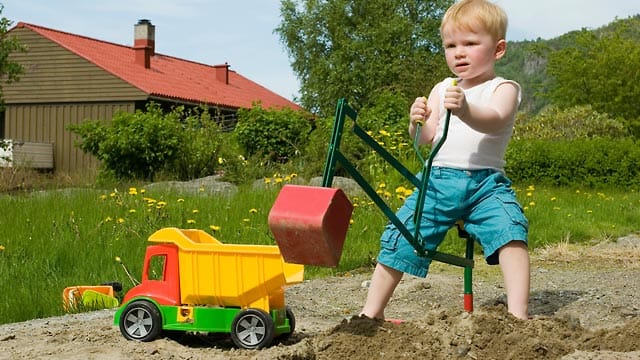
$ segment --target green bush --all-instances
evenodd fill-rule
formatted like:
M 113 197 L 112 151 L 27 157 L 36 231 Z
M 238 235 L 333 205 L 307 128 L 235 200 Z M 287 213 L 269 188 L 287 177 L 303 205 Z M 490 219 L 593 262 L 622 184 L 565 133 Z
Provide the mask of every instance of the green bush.
M 407 132 L 409 120 L 408 115 L 409 104 L 407 100 L 391 92 L 383 91 L 374 98 L 373 105 L 362 109 L 357 115 L 356 123 L 364 130 L 378 143 L 386 149 L 391 155 L 413 171 L 419 168 L 420 164 Z M 346 117 L 340 146 L 340 150 L 345 156 L 368 181 L 375 186 L 375 182 L 383 182 L 393 186 L 405 183 L 404 178 L 370 147 L 352 132 L 353 121 Z M 304 171 L 311 171 L 317 174 L 321 173 L 325 164 L 334 121 L 334 117 L 315 121 L 317 126 L 311 135 L 309 145 L 305 154 L 305 163 L 309 165 Z M 344 168 L 338 164 L 334 175 L 343 176 L 349 176 Z M 426 148 L 420 151 L 427 152 Z
M 522 113 L 519 114 L 514 130 L 513 139 L 551 139 L 564 140 L 605 137 L 606 138 L 619 138 L 629 136 L 622 121 L 610 118 L 607 114 L 599 113 L 593 110 L 590 105 L 584 105 L 567 108 L 561 108 L 557 106 L 550 106 L 541 111 L 539 114 L 529 119 Z
M 279 110 L 265 109 L 258 103 L 250 109 L 238 109 L 238 122 L 234 132 L 235 138 L 247 157 L 257 155 L 267 160 L 283 163 L 295 156 L 300 155 L 306 146 L 309 134 L 312 129 L 312 122 L 302 113 L 287 108 Z
M 98 121 L 87 121 L 77 125 L 72 125 L 67 128 L 82 138 L 76 145 L 84 151 L 93 155 L 101 162 L 101 178 L 113 177 L 120 180 L 127 179 L 135 179 L 153 181 L 159 174 L 179 180 L 187 180 L 211 175 L 226 168 L 237 168 L 244 159 L 238 157 L 237 147 L 232 143 L 231 136 L 222 132 L 216 121 L 217 114 L 212 114 L 204 107 L 188 110 L 181 106 L 175 108 L 165 114 L 157 103 L 149 103 L 145 111 L 138 110 L 134 113 L 118 112 L 110 122 Z
M 167 164 L 165 171 L 169 177 L 185 180 L 195 179 L 211 175 L 220 170 L 227 170 L 237 169 L 242 164 L 244 159 L 237 156 L 238 150 L 231 138 L 230 133 L 223 132 L 218 124 L 212 116 L 207 109 L 201 107 L 186 113 L 186 117 L 181 122 L 181 129 L 178 133 L 179 139 L 179 146 L 171 162 Z
M 598 187 L 607 186 L 636 186 L 640 184 L 640 172 L 638 168 L 640 161 L 640 147 L 636 140 L 628 139 L 611 139 L 598 138 L 594 139 L 579 139 L 562 141 L 552 140 L 513 140 L 507 150 L 506 158 L 507 164 L 505 170 L 510 178 L 516 182 L 526 182 L 565 186 L 563 185 Z
M 67 128 L 82 137 L 82 141 L 76 144 L 84 151 L 90 153 L 100 160 L 104 171 L 113 173 L 118 179 L 139 179 L 152 180 L 159 171 L 163 170 L 167 163 L 173 160 L 181 146 L 179 134 L 180 126 L 178 109 L 165 115 L 158 104 L 149 103 L 145 112 L 139 110 L 134 113 L 120 112 L 115 115 L 110 123 L 99 121 L 89 121 L 76 125 L 72 125 Z

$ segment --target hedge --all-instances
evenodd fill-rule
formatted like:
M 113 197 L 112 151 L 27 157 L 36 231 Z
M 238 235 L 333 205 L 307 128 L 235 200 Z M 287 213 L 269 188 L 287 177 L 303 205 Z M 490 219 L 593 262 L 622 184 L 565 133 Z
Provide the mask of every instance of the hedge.
M 556 140 L 513 140 L 507 149 L 505 170 L 508 176 L 515 182 L 525 182 L 564 186 L 568 185 L 596 187 L 603 186 L 622 186 L 627 187 L 640 186 L 640 144 L 632 139 L 615 139 L 598 138 L 594 139 Z

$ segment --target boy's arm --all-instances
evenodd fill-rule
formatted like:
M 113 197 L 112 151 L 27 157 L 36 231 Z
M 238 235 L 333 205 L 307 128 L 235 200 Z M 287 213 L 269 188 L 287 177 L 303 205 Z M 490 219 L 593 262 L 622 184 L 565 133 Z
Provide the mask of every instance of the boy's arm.
M 445 96 L 445 108 L 451 109 L 453 114 L 457 116 L 468 125 L 475 130 L 484 133 L 492 133 L 500 130 L 512 120 L 514 115 L 517 110 L 519 89 L 518 85 L 512 82 L 505 82 L 497 87 L 489 103 L 485 106 L 468 103 L 461 88 L 452 86 L 447 89 Z
M 420 97 L 415 100 L 411 107 L 410 113 L 409 134 L 413 140 L 415 139 L 416 129 L 416 123 L 422 121 L 420 137 L 418 139 L 418 146 L 432 142 L 434 137 L 439 120 L 439 98 L 436 85 L 431 91 L 428 99 L 424 97 Z

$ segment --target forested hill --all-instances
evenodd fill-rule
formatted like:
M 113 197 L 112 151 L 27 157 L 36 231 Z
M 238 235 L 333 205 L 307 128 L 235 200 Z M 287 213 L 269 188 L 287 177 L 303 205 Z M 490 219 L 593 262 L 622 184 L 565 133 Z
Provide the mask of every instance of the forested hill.
M 514 80 L 520 83 L 523 89 L 523 98 L 521 110 L 533 115 L 546 105 L 552 102 L 558 103 L 562 97 L 552 90 L 560 79 L 557 72 L 562 71 L 565 76 L 597 81 L 598 77 L 594 73 L 611 78 L 610 74 L 604 75 L 605 72 L 617 72 L 621 78 L 626 77 L 624 73 L 633 70 L 636 74 L 640 66 L 640 59 L 636 55 L 640 46 L 640 14 L 623 19 L 616 19 L 607 25 L 596 29 L 585 29 L 573 31 L 552 39 L 547 40 L 543 39 L 509 42 L 507 53 L 504 58 L 497 63 L 496 70 L 498 75 Z M 621 49 L 613 42 L 620 37 L 631 42 L 630 48 Z M 622 59 L 623 63 L 611 64 L 605 59 L 613 57 Z M 630 50 L 629 56 L 613 53 Z M 549 61 L 553 61 L 553 69 L 548 69 Z M 588 73 L 581 71 L 588 65 Z

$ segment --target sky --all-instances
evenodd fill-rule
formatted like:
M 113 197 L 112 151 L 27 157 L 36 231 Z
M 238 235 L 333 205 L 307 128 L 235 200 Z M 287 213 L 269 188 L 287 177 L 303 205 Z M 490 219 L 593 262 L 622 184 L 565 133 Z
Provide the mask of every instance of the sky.
M 149 19 L 155 26 L 155 52 L 211 65 L 228 63 L 232 70 L 291 100 L 295 100 L 299 92 L 299 82 L 291 68 L 288 53 L 274 30 L 280 23 L 279 0 L 0 0 L 4 7 L 1 15 L 16 24 L 20 21 L 123 45 L 133 46 L 133 26 L 140 19 Z M 640 13 L 640 0 L 495 0 L 506 12 L 509 17 L 507 39 L 515 41 L 553 38 L 570 31 L 586 28 L 594 29 L 607 24 L 617 18 L 626 18 Z

